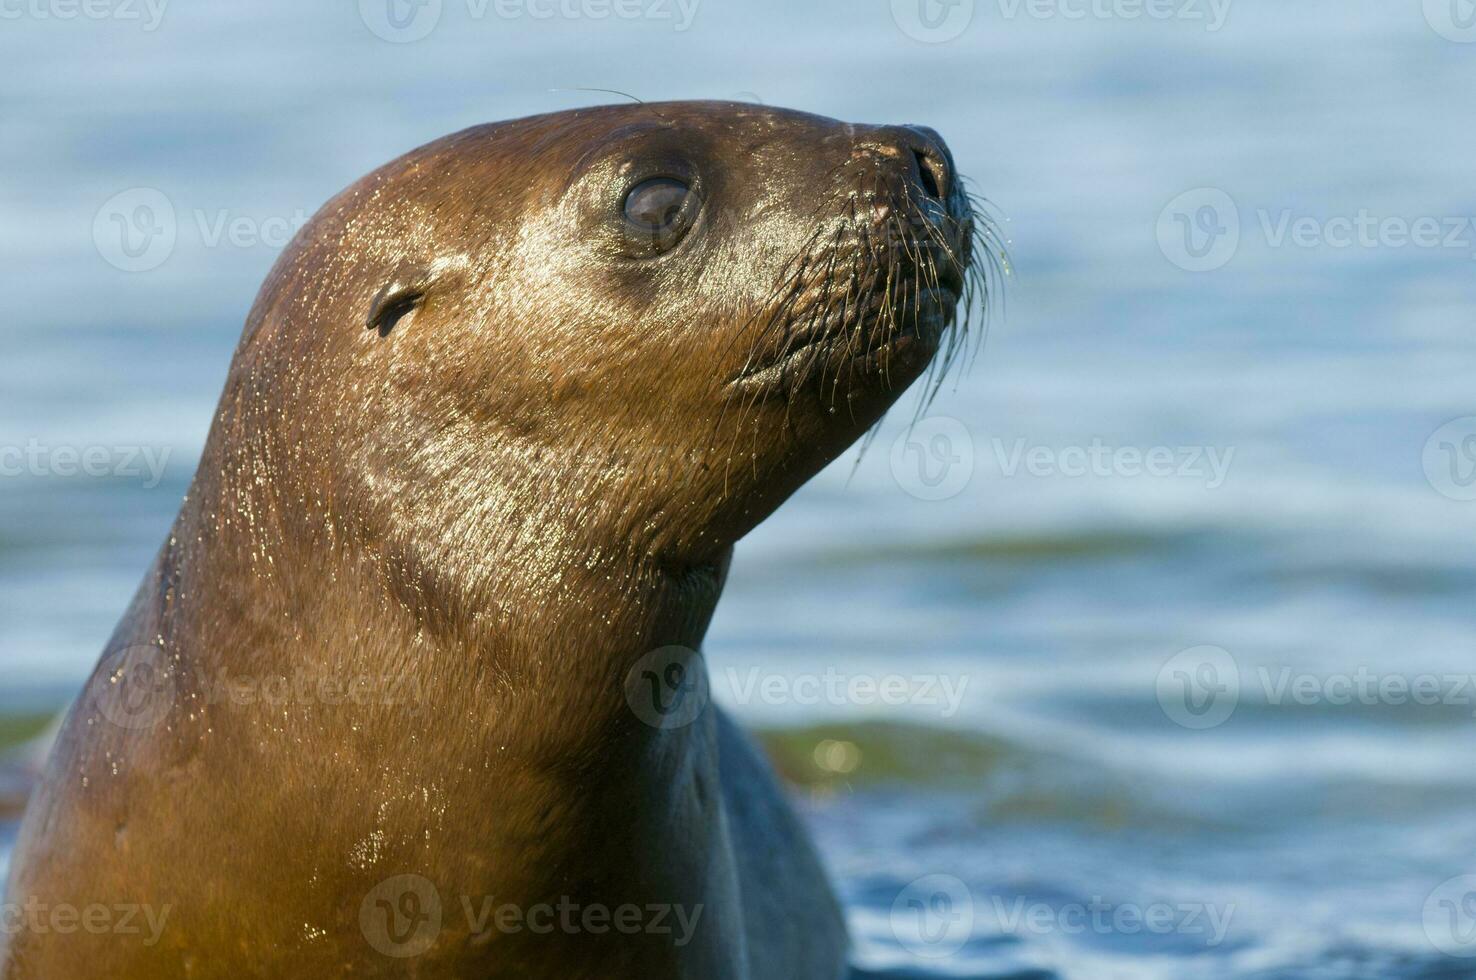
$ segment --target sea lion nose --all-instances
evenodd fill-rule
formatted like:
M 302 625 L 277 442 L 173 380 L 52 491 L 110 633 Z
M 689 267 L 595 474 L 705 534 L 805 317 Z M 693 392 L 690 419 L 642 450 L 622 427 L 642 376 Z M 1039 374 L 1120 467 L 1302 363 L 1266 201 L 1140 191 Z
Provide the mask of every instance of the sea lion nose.
M 910 152 L 916 178 L 924 191 L 929 197 L 946 202 L 952 192 L 954 177 L 952 160 L 946 145 L 939 134 L 927 127 L 910 125 L 898 128 L 905 145 Z
M 957 172 L 951 153 L 942 137 L 933 129 L 919 125 L 877 126 L 856 142 L 856 151 L 876 161 L 906 188 L 901 200 L 883 203 L 883 213 L 889 214 L 900 204 L 912 249 L 923 245 L 940 253 L 934 258 L 941 277 L 961 294 L 963 276 L 972 259 L 973 222 L 971 208 L 957 188 Z
M 953 189 L 954 168 L 951 156 L 944 142 L 937 132 L 927 127 L 915 125 L 877 127 L 861 143 L 861 148 L 871 153 L 891 160 L 902 169 L 903 179 L 913 188 L 921 192 L 922 200 L 946 203 Z

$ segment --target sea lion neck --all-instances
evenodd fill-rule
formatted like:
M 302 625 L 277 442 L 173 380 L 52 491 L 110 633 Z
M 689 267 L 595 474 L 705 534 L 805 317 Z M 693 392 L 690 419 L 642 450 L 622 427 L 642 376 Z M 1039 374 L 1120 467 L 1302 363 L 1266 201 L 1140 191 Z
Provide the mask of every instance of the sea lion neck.
M 699 649 L 724 585 L 733 549 L 721 546 L 709 557 L 662 547 L 656 538 L 617 535 L 568 505 L 519 507 L 520 487 L 492 480 L 477 507 L 446 507 L 444 495 L 390 497 L 375 508 L 319 510 L 318 498 L 286 474 L 266 489 L 255 482 L 257 471 L 279 471 L 274 440 L 247 442 L 228 420 L 219 425 L 166 553 L 171 593 L 190 593 L 192 608 L 211 608 L 210 622 L 192 625 L 191 631 L 217 633 L 222 641 L 196 645 L 196 656 L 211 658 L 238 645 L 224 638 L 248 631 L 273 671 L 373 668 L 351 646 L 382 647 L 389 670 L 412 665 L 404 650 L 442 667 L 418 676 L 423 685 L 453 684 L 464 669 L 494 671 L 551 703 L 580 703 L 591 718 L 621 712 L 619 679 L 646 653 L 669 645 Z M 205 670 L 230 669 L 235 665 L 210 663 Z

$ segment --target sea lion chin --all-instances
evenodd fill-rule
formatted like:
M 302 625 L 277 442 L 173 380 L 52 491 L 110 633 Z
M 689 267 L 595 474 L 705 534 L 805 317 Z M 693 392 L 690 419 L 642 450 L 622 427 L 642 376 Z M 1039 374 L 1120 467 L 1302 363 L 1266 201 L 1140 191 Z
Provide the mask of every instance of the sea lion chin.
M 19 978 L 279 976 L 838 978 L 845 972 L 846 929 L 815 853 L 763 762 L 723 713 L 703 702 L 677 725 L 637 709 L 628 679 L 645 669 L 659 699 L 701 676 L 700 648 L 735 542 L 881 417 L 903 390 L 958 349 L 960 300 L 981 299 L 976 219 L 943 139 L 923 127 L 856 125 L 743 103 L 663 103 L 577 110 L 472 128 L 427 145 L 368 175 L 324 206 L 279 259 L 250 313 L 196 478 L 172 532 L 65 724 L 15 850 L 8 900 L 23 907 L 135 907 L 160 919 L 156 934 L 60 933 L 30 924 L 0 938 L 0 977 Z M 221 694 L 278 679 L 330 678 L 341 692 L 368 678 L 368 696 L 328 698 L 322 686 L 284 685 L 284 698 Z M 505 927 L 504 906 L 529 923 L 536 908 L 604 910 L 549 931 Z M 637 930 L 609 927 L 627 909 L 639 909 Z

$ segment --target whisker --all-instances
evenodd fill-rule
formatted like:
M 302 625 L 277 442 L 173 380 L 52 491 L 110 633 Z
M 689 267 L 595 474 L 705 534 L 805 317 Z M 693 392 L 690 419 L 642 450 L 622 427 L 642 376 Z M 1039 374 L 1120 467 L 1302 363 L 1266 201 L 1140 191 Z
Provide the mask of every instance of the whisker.
M 855 361 L 870 358 L 897 338 L 908 318 L 915 322 L 922 316 L 925 292 L 942 287 L 945 267 L 962 282 L 957 309 L 944 325 L 937 352 L 922 374 L 912 426 L 924 417 L 958 364 L 966 371 L 983 351 L 992 319 L 1001 313 L 1004 285 L 1015 274 L 994 204 L 973 192 L 971 183 L 960 177 L 958 194 L 941 222 L 930 220 L 908 185 L 890 186 L 873 170 L 860 170 L 850 195 L 819 202 L 810 216 L 817 226 L 799 249 L 784 259 L 772 288 L 730 343 L 749 343 L 743 374 L 770 363 L 779 369 L 776 387 L 767 391 L 756 386 L 719 413 L 715 435 L 730 418 L 736 418 L 724 462 L 723 492 L 726 497 L 737 448 L 746 435 L 750 463 L 757 466 L 759 440 L 767 435 L 759 416 L 761 402 L 775 397 L 785 402 L 780 424 L 790 427 L 801 387 L 814 384 L 821 404 L 834 413 L 844 400 L 842 388 Z M 852 477 L 874 443 L 883 420 L 879 418 L 861 437 Z M 893 386 L 894 359 L 885 353 L 879 365 L 884 386 Z M 889 205 L 880 223 L 872 218 L 877 204 Z M 832 167 L 832 176 L 850 164 Z

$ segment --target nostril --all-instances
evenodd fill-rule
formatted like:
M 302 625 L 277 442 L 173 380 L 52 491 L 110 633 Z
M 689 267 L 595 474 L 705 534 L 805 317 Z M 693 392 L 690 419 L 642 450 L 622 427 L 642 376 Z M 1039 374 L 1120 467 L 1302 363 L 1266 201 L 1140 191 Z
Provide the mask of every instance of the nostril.
M 937 171 L 935 162 L 923 151 L 914 149 L 913 153 L 922 187 L 929 196 L 939 199 L 943 198 L 942 182 Z
M 927 153 L 916 149 L 912 153 L 912 157 L 917 161 L 918 169 L 918 177 L 923 183 L 923 187 L 931 198 L 942 198 L 943 192 L 937 184 L 937 178 L 933 173 L 933 166 L 928 162 Z

